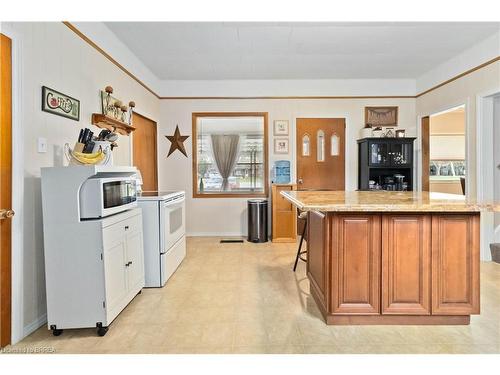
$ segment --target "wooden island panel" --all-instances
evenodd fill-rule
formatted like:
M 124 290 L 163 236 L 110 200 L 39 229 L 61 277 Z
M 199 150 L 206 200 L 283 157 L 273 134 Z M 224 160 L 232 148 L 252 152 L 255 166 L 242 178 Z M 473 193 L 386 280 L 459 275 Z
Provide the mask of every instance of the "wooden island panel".
M 307 266 L 307 272 L 311 285 L 311 289 L 314 289 L 321 304 L 321 309 L 326 310 L 327 306 L 327 296 L 324 294 L 327 289 L 327 278 L 328 272 L 327 268 L 328 260 L 328 243 L 329 239 L 327 214 L 315 211 L 309 213 L 308 237 L 308 243 Z
M 381 248 L 380 231 L 381 220 L 380 215 L 354 214 L 340 215 L 333 216 L 332 225 L 332 255 L 331 268 L 332 276 L 331 299 L 331 311 L 336 314 L 380 314 L 380 252 Z
M 431 215 L 384 215 L 382 225 L 382 314 L 394 314 L 427 315 L 431 313 L 430 307 L 431 245 Z
M 328 324 L 469 324 L 471 314 L 479 313 L 479 213 L 461 214 L 399 213 L 395 214 L 383 213 L 322 212 L 309 211 L 308 271 L 311 287 L 311 293 Z
M 480 309 L 479 300 L 480 285 L 479 276 L 479 215 L 451 215 L 433 215 L 432 222 L 432 314 L 437 315 L 463 315 L 478 314 Z

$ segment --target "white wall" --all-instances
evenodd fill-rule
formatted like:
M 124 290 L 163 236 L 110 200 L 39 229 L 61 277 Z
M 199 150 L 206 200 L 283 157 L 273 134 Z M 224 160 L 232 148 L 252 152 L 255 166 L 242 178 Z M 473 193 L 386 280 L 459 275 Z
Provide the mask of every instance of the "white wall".
M 416 79 L 416 88 L 418 94 L 468 70 L 476 67 L 499 56 L 500 54 L 500 30 L 489 37 L 450 59 L 437 66 Z
M 364 125 L 364 107 L 374 105 L 399 105 L 399 127 L 407 129 L 407 136 L 415 135 L 415 99 L 254 99 L 200 100 L 190 99 L 188 100 L 162 100 L 159 130 L 159 189 L 182 189 L 187 191 L 187 233 L 193 235 L 240 235 L 246 233 L 246 199 L 238 198 L 192 198 L 192 137 L 188 138 L 185 144 L 188 151 L 188 158 L 177 152 L 166 158 L 170 144 L 164 136 L 172 134 L 178 123 L 182 135 L 192 135 L 192 120 L 191 116 L 193 112 L 269 112 L 269 169 L 275 160 L 291 159 L 292 179 L 295 180 L 295 119 L 305 117 L 346 118 L 346 190 L 353 190 L 357 189 L 357 142 L 360 130 Z M 288 120 L 290 125 L 290 155 L 273 155 L 272 128 L 274 120 Z
M 13 342 L 17 341 L 44 322 L 46 312 L 40 179 L 40 168 L 61 164 L 63 160 L 61 149 L 65 142 L 74 144 L 80 128 L 89 127 L 95 132 L 100 130 L 90 125 L 91 113 L 100 111 L 99 90 L 110 84 L 114 87 L 116 96 L 126 101 L 135 100 L 138 111 L 155 120 L 159 120 L 159 100 L 151 94 L 79 37 L 62 23 L 2 23 L 2 31 L 13 39 L 14 69 L 13 76 L 15 108 L 14 113 L 14 132 L 22 144 L 13 145 L 20 153 L 14 155 L 14 163 L 24 159 L 23 175 L 18 179 L 14 176 L 13 195 L 22 194 L 22 198 L 14 209 L 17 214 L 15 218 L 14 228 L 23 228 L 22 233 L 13 232 Z M 75 121 L 41 111 L 41 88 L 42 84 L 81 100 L 80 122 Z M 130 137 L 119 137 L 119 147 L 114 151 L 115 164 L 127 166 L 130 162 Z M 48 140 L 48 153 L 39 154 L 36 149 L 38 136 Z
M 476 95 L 500 87 L 500 61 L 489 65 L 417 98 L 416 101 L 416 113 L 418 120 L 422 117 L 434 114 L 450 108 L 465 104 L 466 116 L 466 158 L 468 167 L 467 182 L 467 195 L 472 198 L 476 198 L 476 182 L 477 174 L 481 170 L 481 166 L 476 164 L 476 146 L 477 142 L 476 137 Z M 419 162 L 418 169 L 418 175 L 421 175 L 421 148 L 419 144 L 417 150 Z M 420 135 L 420 124 L 418 130 Z
M 291 80 L 164 80 L 160 82 L 160 96 L 167 97 L 241 97 L 292 96 L 412 96 L 416 94 L 415 79 L 301 79 Z

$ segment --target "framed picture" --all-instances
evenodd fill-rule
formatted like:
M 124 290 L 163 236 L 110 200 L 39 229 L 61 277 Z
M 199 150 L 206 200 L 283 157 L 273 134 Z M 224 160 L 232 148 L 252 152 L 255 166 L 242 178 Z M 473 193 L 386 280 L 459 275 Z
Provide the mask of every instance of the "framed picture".
M 289 134 L 289 124 L 288 120 L 275 120 L 274 123 L 274 130 L 273 134 L 276 136 L 288 136 Z
M 288 138 L 275 138 L 274 141 L 274 153 L 277 154 L 288 154 L 289 152 L 289 142 Z
M 80 117 L 80 101 L 76 99 L 52 89 L 42 85 L 42 111 L 50 113 L 77 121 L 79 121 Z
M 386 106 L 384 107 L 365 107 L 365 127 L 394 127 L 398 125 L 398 106 Z

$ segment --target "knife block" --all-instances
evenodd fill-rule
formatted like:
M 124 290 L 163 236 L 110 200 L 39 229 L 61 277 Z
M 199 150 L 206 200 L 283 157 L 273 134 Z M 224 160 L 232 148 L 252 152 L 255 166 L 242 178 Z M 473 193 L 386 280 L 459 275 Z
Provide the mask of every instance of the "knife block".
M 82 153 L 85 146 L 85 144 L 78 142 L 76 142 L 74 147 L 73 151 Z

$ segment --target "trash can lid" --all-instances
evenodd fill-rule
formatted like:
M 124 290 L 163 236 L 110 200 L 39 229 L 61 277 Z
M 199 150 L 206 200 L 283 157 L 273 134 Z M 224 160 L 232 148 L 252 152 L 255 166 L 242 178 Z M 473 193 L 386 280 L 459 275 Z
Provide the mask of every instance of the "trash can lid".
M 267 204 L 267 199 L 252 199 L 248 200 L 248 203 L 251 204 Z

